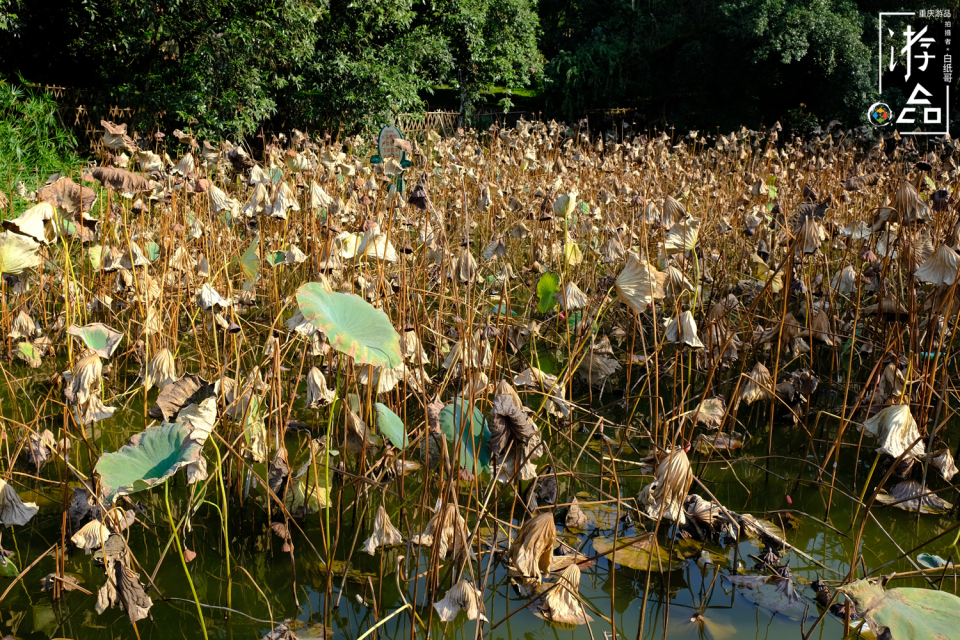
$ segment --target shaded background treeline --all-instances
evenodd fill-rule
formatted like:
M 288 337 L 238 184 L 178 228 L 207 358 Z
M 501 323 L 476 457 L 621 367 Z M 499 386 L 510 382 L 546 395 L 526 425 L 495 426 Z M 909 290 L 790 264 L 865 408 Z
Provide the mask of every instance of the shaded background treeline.
M 798 131 L 833 118 L 856 125 L 875 96 L 877 13 L 913 7 L 958 9 L 959 0 L 912 1 L 861 0 L 327 0 L 0 0 L 0 73 L 8 79 L 88 89 L 93 105 L 117 104 L 138 110 L 141 126 L 187 126 L 203 134 L 247 134 L 280 121 L 287 126 L 356 127 L 381 121 L 393 113 L 431 109 L 480 110 L 513 108 L 571 120 L 600 109 L 626 108 L 640 126 L 668 123 L 681 127 L 731 128 L 777 122 Z

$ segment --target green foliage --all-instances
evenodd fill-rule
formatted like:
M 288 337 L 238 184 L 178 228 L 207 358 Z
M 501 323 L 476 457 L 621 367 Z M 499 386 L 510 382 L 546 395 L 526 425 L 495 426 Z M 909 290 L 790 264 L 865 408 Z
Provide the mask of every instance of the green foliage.
M 148 128 L 156 124 L 181 126 L 190 125 L 200 134 L 249 133 L 276 111 L 276 92 L 301 81 L 300 71 L 307 63 L 313 50 L 312 21 L 323 8 L 296 0 L 91 0 L 80 3 L 22 3 L 17 35 L 0 44 L 0 58 L 5 66 L 23 73 L 32 80 L 89 89 L 93 105 L 119 104 L 141 110 Z
M 409 445 L 409 441 L 403 421 L 388 406 L 378 402 L 375 405 L 377 427 L 383 435 L 385 435 L 397 449 L 403 450 Z
M 423 103 L 421 94 L 429 88 L 452 63 L 442 34 L 431 30 L 418 21 L 415 0 L 332 0 L 327 11 L 320 15 L 314 26 L 315 40 L 314 52 L 304 71 L 304 82 L 289 93 L 289 108 L 301 118 L 333 125 L 357 123 L 371 125 L 388 119 L 393 112 L 421 110 Z
M 489 473 L 491 456 L 488 442 L 491 436 L 486 420 L 479 408 L 460 398 L 456 398 L 453 402 L 443 407 L 438 416 L 440 429 L 447 439 L 448 445 L 452 447 L 458 443 L 457 451 L 452 454 L 459 459 L 461 467 L 473 473 Z
M 48 176 L 55 172 L 69 172 L 81 163 L 75 153 L 76 143 L 73 134 L 60 123 L 56 115 L 56 102 L 45 93 L 25 88 L 0 79 L 0 188 L 12 201 L 14 211 L 29 205 L 17 196 L 16 187 L 21 180 L 27 192 L 34 191 L 45 182 Z
M 474 104 L 482 92 L 496 85 L 521 86 L 538 77 L 542 70 L 542 59 L 537 44 L 539 21 L 535 2 L 531 0 L 432 0 L 430 11 L 425 12 L 425 19 L 433 31 L 443 34 L 446 48 L 451 64 L 446 70 L 445 78 L 458 87 L 461 97 L 461 111 L 468 116 L 472 112 Z M 508 95 L 499 102 L 505 111 L 513 105 Z
M 558 275 L 554 273 L 548 272 L 542 275 L 537 283 L 538 310 L 541 314 L 545 314 L 557 304 L 556 295 L 560 290 L 560 279 Z
M 871 58 L 875 31 L 867 30 L 868 19 L 848 0 L 736 0 L 720 3 L 702 3 L 695 0 L 657 1 L 642 4 L 624 0 L 614 2 L 547 0 L 542 2 L 543 48 L 550 61 L 546 69 L 548 105 L 571 117 L 590 109 L 631 106 L 679 126 L 719 126 L 728 130 L 743 124 L 755 125 L 785 118 L 790 111 L 803 127 L 811 122 L 801 114 L 859 120 L 869 102 L 874 62 Z

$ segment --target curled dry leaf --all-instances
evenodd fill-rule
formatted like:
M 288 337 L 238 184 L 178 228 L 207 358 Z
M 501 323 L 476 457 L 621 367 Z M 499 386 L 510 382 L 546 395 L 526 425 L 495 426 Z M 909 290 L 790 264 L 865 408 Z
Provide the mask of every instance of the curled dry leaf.
M 762 363 L 757 362 L 749 375 L 745 376 L 740 392 L 739 399 L 749 405 L 759 400 L 768 401 L 774 398 L 772 377 L 768 369 Z
M 704 347 L 697 334 L 697 327 L 692 314 L 688 309 L 680 313 L 679 317 L 672 318 L 667 327 L 665 335 L 666 340 L 672 342 L 679 342 L 691 348 L 700 349 Z
M 554 586 L 548 587 L 548 591 L 539 604 L 538 609 L 538 614 L 551 622 L 562 625 L 581 625 L 593 621 L 592 617 L 588 615 L 578 596 L 581 573 L 580 569 L 575 563 L 569 565 L 560 573 Z
M 168 386 L 176 382 L 178 378 L 176 372 L 176 367 L 173 354 L 167 348 L 163 348 L 155 354 L 148 364 L 145 365 L 140 377 L 143 379 L 145 388 L 148 390 L 155 386 L 162 391 Z
M 385 546 L 390 546 L 402 544 L 403 540 L 401 533 L 392 523 L 382 503 L 378 508 L 374 524 L 374 529 L 373 533 L 365 542 L 362 548 L 363 551 L 370 555 L 374 555 L 378 547 Z
M 428 546 L 438 545 L 438 552 L 441 559 L 446 558 L 451 551 L 454 559 L 461 559 L 468 556 L 472 560 L 475 556 L 471 548 L 466 547 L 467 535 L 465 520 L 459 513 L 455 505 L 449 503 L 445 508 L 441 508 L 439 512 L 431 518 L 422 534 L 413 537 L 412 542 L 419 545 Z
M 524 523 L 510 547 L 509 555 L 512 568 L 525 578 L 540 582 L 543 574 L 548 572 L 557 538 L 555 525 L 552 513 L 547 512 L 533 518 Z
M 473 583 L 463 578 L 449 589 L 443 598 L 433 605 L 442 621 L 449 622 L 455 619 L 458 613 L 462 610 L 466 612 L 468 619 L 473 620 L 479 619 L 486 622 L 487 618 L 483 613 L 482 593 Z
M 147 617 L 153 602 L 145 592 L 137 574 L 130 567 L 130 555 L 122 536 L 114 534 L 104 544 L 101 553 L 107 580 L 97 593 L 96 611 L 100 615 L 110 607 L 120 605 L 126 610 L 130 621 L 134 623 Z
M 683 504 L 693 480 L 693 473 L 686 453 L 683 449 L 676 447 L 664 457 L 657 467 L 655 480 L 643 489 L 638 498 L 647 515 L 655 519 L 662 518 L 684 524 L 685 520 Z
M 24 503 L 12 486 L 0 477 L 0 523 L 6 527 L 15 526 L 24 526 L 39 510 L 38 506 L 32 502 Z
M 129 195 L 153 190 L 153 186 L 150 181 L 136 174 L 123 169 L 108 167 L 95 167 L 91 172 L 92 176 L 106 187 L 117 190 Z
M 908 457 L 918 458 L 925 454 L 925 445 L 919 433 L 916 421 L 913 417 L 908 404 L 891 406 L 885 408 L 869 419 L 863 425 L 863 429 L 878 438 L 882 443 L 879 451 L 896 458 L 909 449 Z
M 334 401 L 336 397 L 336 390 L 327 387 L 325 378 L 317 367 L 312 367 L 308 373 L 307 378 L 307 396 L 306 403 L 308 407 L 315 408 L 328 405 Z
M 631 252 L 627 256 L 626 266 L 617 278 L 615 284 L 616 291 L 621 300 L 636 313 L 643 313 L 654 300 L 663 298 L 665 294 L 659 282 L 659 272 L 646 262 L 642 262 L 637 255 Z
M 894 506 L 907 511 L 929 514 L 940 514 L 947 513 L 953 508 L 952 504 L 932 493 L 929 487 L 923 492 L 920 483 L 914 480 L 908 480 L 895 485 L 889 492 L 881 491 L 877 496 L 877 501 L 883 504 Z

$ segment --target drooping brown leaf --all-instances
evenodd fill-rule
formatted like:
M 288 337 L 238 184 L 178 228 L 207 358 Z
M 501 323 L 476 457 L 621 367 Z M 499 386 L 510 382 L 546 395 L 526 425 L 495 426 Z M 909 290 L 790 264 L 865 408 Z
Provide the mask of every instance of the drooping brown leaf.
M 510 547 L 509 554 L 512 569 L 516 571 L 522 577 L 540 582 L 543 574 L 549 571 L 554 547 L 557 539 L 556 528 L 552 513 L 547 512 L 533 518 L 524 523 Z
M 122 192 L 134 194 L 153 190 L 153 186 L 150 181 L 136 174 L 122 169 L 109 167 L 96 167 L 91 172 L 94 178 L 99 181 L 105 186 Z

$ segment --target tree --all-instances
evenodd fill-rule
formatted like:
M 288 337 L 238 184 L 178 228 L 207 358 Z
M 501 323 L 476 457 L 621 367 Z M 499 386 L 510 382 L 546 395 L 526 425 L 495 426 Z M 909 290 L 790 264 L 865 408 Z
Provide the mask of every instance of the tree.
M 80 2 L 21 3 L 20 38 L 0 44 L 3 71 L 21 71 L 30 80 L 91 89 L 94 105 L 117 103 L 142 110 L 151 124 L 156 116 L 170 123 L 195 122 L 197 131 L 205 134 L 248 133 L 276 110 L 275 92 L 301 81 L 300 71 L 313 53 L 312 22 L 323 8 L 300 0 L 88 0 Z
M 451 64 L 444 37 L 418 19 L 418 4 L 413 0 L 333 0 L 328 9 L 315 23 L 313 55 L 303 73 L 303 87 L 286 93 L 285 103 L 295 120 L 307 120 L 334 126 L 338 124 L 372 124 L 389 118 L 392 113 L 419 110 L 423 105 L 422 94 L 439 81 Z
M 433 32 L 442 34 L 450 62 L 445 75 L 446 80 L 455 84 L 461 96 L 461 113 L 469 117 L 474 105 L 483 90 L 496 86 L 511 88 L 528 84 L 542 72 L 542 59 L 537 44 L 539 22 L 535 0 L 432 0 L 428 11 L 423 12 L 423 20 Z M 509 109 L 509 98 L 502 106 Z
M 698 0 L 650 1 L 544 0 L 542 11 L 544 28 L 543 49 L 549 61 L 546 74 L 548 105 L 571 118 L 593 108 L 634 107 L 648 117 L 684 127 L 719 126 L 728 130 L 743 124 L 771 123 L 803 108 L 822 118 L 838 117 L 850 123 L 861 116 L 868 103 L 873 49 L 864 44 L 865 23 L 856 6 L 846 0 L 730 0 L 719 4 Z

